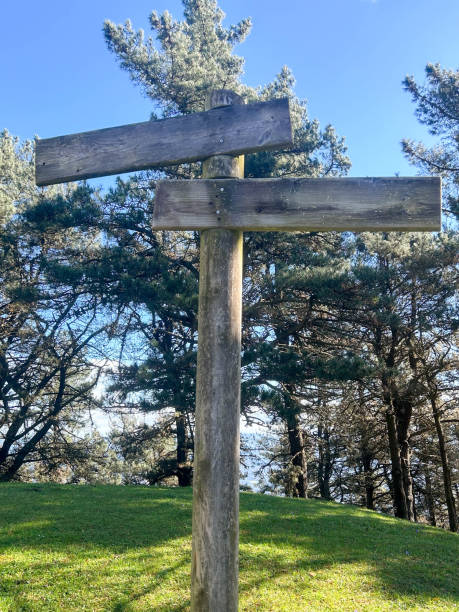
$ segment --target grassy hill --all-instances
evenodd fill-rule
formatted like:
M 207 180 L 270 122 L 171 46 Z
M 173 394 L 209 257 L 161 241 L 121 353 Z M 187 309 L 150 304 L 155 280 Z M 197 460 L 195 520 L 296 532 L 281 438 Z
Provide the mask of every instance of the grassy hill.
M 15 484 L 1 484 L 0 489 L 0 611 L 110 611 L 114 612 L 149 611 L 176 612 L 189 609 L 190 554 L 191 548 L 191 491 L 166 488 Z M 241 494 L 240 610 L 255 610 L 295 612 L 314 611 L 459 610 L 459 536 L 435 528 L 412 524 L 358 508 L 313 500 L 295 500 L 251 494 Z

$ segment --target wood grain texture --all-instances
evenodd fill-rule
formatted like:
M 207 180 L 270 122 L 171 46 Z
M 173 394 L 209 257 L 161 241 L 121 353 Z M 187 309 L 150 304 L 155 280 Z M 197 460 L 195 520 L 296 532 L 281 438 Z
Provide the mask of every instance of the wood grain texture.
M 237 155 L 243 153 L 291 146 L 292 138 L 288 99 L 278 99 L 273 101 L 244 105 L 239 103 L 185 116 L 157 121 L 151 121 L 36 141 L 36 182 L 39 186 L 195 161 L 222 154 Z M 218 98 L 221 103 L 230 101 L 231 97 L 227 95 Z
M 441 180 L 437 177 L 411 177 L 405 178 L 392 177 L 384 178 L 265 179 L 178 181 L 160 181 L 156 191 L 153 225 L 154 229 L 190 229 L 221 228 L 260 231 L 274 230 L 285 231 L 303 230 L 308 231 L 439 231 L 441 226 Z
M 213 108 L 232 105 L 241 105 L 245 104 L 243 97 L 231 90 L 225 89 L 220 89 L 216 90 L 212 90 L 208 92 L 206 97 L 205 104 L 205 110 L 209 110 Z
M 243 245 L 242 232 L 226 230 L 205 230 L 201 236 L 201 246 L 198 335 L 199 341 L 196 389 L 195 432 L 193 488 L 192 563 L 192 612 L 214 612 L 218 611 L 237 612 L 238 604 L 239 456 L 241 319 Z
M 240 156 L 236 157 L 227 155 L 216 155 L 202 161 L 202 175 L 211 178 L 225 178 L 233 176 L 234 177 L 238 176 L 241 177 L 244 175 L 244 156 Z
M 201 232 L 200 250 L 198 349 L 196 395 L 193 494 L 192 575 L 191 612 L 238 612 L 239 454 L 241 322 L 242 300 L 242 257 L 243 237 L 241 231 L 212 229 Z M 220 156 L 207 160 L 203 165 L 203 176 L 209 178 L 224 175 L 234 180 L 243 176 L 243 158 Z M 207 104 L 216 104 L 229 100 L 238 103 L 238 97 L 232 98 L 226 90 L 218 90 L 209 95 Z

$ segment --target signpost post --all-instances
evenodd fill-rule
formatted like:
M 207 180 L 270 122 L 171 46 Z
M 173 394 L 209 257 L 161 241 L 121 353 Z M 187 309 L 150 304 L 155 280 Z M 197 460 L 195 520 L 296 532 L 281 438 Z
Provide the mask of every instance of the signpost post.
M 239 455 L 240 387 L 243 237 L 241 229 L 218 229 L 203 230 L 200 239 L 200 256 L 198 346 L 196 390 L 194 466 L 193 477 L 192 580 L 191 607 L 194 611 L 237 610 L 238 596 L 239 480 Z M 208 158 L 203 165 L 203 177 L 210 180 L 216 177 L 226 177 L 225 184 L 244 177 L 244 158 L 225 155 Z M 212 92 L 206 103 L 208 109 L 222 104 L 242 104 L 242 98 L 230 92 Z M 222 214 L 218 196 L 212 206 L 212 214 L 217 218 Z
M 192 606 L 193 612 L 237 612 L 238 602 L 239 417 L 240 401 L 240 353 L 242 274 L 242 239 L 244 230 L 315 231 L 439 231 L 440 225 L 441 185 L 438 177 L 380 178 L 263 179 L 243 179 L 243 153 L 285 147 L 293 144 L 287 99 L 244 106 L 240 97 L 227 89 L 210 92 L 204 112 L 161 121 L 136 124 L 36 141 L 36 183 L 44 185 L 199 160 L 203 160 L 203 179 L 198 181 L 160 181 L 155 194 L 153 228 L 160 230 L 201 230 L 200 275 L 193 498 Z

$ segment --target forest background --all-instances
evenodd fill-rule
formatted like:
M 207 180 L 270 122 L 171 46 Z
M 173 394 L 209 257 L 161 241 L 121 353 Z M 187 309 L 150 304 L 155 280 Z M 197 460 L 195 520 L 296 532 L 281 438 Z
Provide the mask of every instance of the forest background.
M 192 0 L 148 5 L 141 1 L 129 15 L 123 3 L 80 3 L 72 15 L 53 1 L 22 16 L 13 5 L 7 9 L 20 28 L 8 28 L 1 42 L 5 85 L 0 110 L 5 129 L 1 138 L 0 402 L 0 477 L 4 479 L 191 485 L 192 480 L 194 387 L 199 236 L 192 233 L 153 233 L 149 225 L 157 177 L 193 178 L 199 176 L 199 163 L 126 177 L 37 190 L 33 184 L 33 144 L 23 140 L 36 132 L 42 137 L 200 111 L 209 87 L 233 88 L 251 101 L 289 95 L 294 115 L 295 143 L 293 150 L 247 156 L 246 177 L 440 174 L 444 180 L 445 231 L 441 235 L 393 234 L 246 234 L 245 242 L 242 469 L 246 485 L 270 492 L 300 497 L 315 496 L 363 505 L 410 520 L 427 521 L 457 530 L 458 470 L 457 356 L 454 340 L 458 321 L 455 301 L 459 107 L 458 72 L 452 70 L 459 46 L 454 31 L 459 11 L 455 3 L 396 2 L 291 3 L 280 13 L 275 3 L 231 3 L 226 21 L 212 0 Z M 151 46 L 137 31 L 142 27 L 158 36 Z M 249 35 L 248 12 L 254 16 L 254 35 Z M 130 16 L 133 26 L 115 26 Z

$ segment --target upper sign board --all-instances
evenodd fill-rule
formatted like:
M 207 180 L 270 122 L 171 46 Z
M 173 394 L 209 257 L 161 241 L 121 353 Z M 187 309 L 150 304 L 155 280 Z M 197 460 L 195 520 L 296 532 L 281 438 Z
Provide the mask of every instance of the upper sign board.
M 221 107 L 202 112 L 156 121 L 152 121 L 45 139 L 36 139 L 36 183 L 40 186 L 78 180 L 200 160 L 216 155 L 235 155 L 292 146 L 292 136 L 288 98 L 246 105 L 242 104 Z

